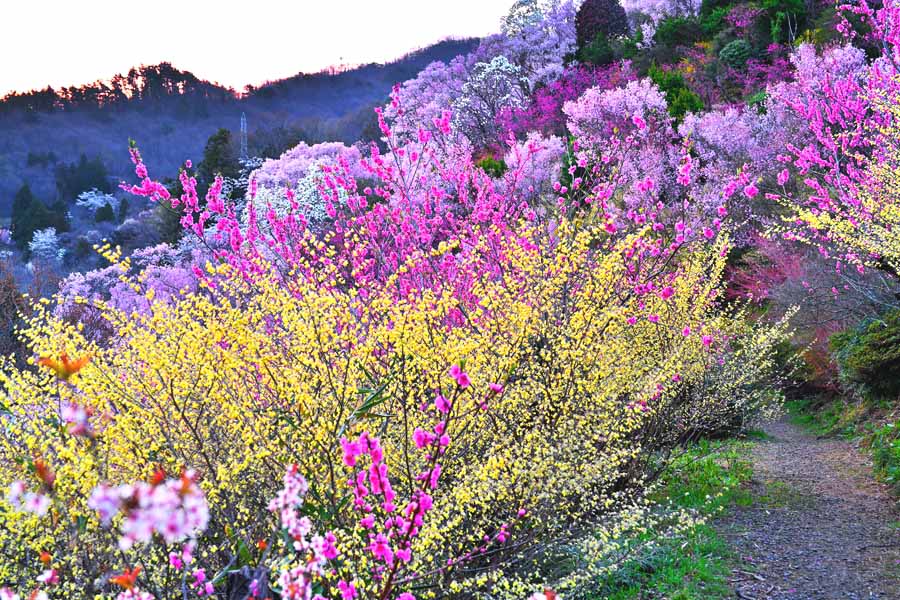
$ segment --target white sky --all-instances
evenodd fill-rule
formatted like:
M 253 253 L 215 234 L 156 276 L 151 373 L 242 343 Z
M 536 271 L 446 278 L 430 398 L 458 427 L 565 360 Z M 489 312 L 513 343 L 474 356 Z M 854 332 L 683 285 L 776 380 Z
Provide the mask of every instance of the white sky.
M 513 0 L 217 0 L 1 0 L 3 18 L 0 22 L 0 94 L 50 86 L 78 85 L 110 77 L 133 66 L 167 61 L 202 78 L 228 85 L 240 91 L 245 84 L 256 84 L 305 72 L 316 72 L 330 65 L 383 62 L 448 37 L 482 36 L 496 31 Z

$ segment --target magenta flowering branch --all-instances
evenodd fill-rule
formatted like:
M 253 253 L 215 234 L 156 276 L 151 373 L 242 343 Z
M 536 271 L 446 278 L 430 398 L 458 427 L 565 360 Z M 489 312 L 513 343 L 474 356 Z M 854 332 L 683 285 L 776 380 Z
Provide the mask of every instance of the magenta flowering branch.
M 367 551 L 375 561 L 370 578 L 377 584 L 373 597 L 388 600 L 398 585 L 404 586 L 476 557 L 478 552 L 471 552 L 456 560 L 448 560 L 447 566 L 425 573 L 408 573 L 402 576 L 403 568 L 412 561 L 412 546 L 434 504 L 433 495 L 438 488 L 443 470 L 442 458 L 451 444 L 450 432 L 453 424 L 461 416 L 457 414 L 460 400 L 470 387 L 471 382 L 467 373 L 458 365 L 453 365 L 448 372 L 455 382 L 452 393 L 446 396 L 440 392 L 436 393 L 433 401 L 420 407 L 423 411 L 434 410 L 440 419 L 430 431 L 417 427 L 410 438 L 415 448 L 423 454 L 425 464 L 414 478 L 414 485 L 410 497 L 402 508 L 396 505 L 396 498 L 380 440 L 364 431 L 354 441 L 345 437 L 340 439 L 344 464 L 358 471 L 346 482 L 353 492 L 353 509 L 360 514 L 358 525 L 368 536 Z M 341 580 L 340 585 L 343 597 L 352 599 L 357 591 L 352 581 Z M 509 535 L 508 526 L 504 524 L 493 538 L 502 543 Z M 495 396 L 503 392 L 503 386 L 491 383 L 487 396 Z M 486 399 L 479 402 L 480 410 L 486 409 Z M 407 591 L 400 597 L 413 598 Z M 377 514 L 384 515 L 384 520 L 379 522 Z M 367 467 L 360 461 L 366 457 Z

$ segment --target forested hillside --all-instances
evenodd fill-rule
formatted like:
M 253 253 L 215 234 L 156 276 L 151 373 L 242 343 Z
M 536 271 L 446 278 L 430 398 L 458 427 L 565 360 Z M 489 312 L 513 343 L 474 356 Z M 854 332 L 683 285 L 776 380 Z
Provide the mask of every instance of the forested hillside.
M 177 174 L 178 166 L 187 158 L 201 155 L 207 139 L 220 128 L 230 129 L 237 137 L 242 113 L 246 113 L 250 134 L 250 151 L 256 155 L 278 156 L 283 150 L 301 141 L 314 142 L 334 139 L 352 143 L 374 126 L 372 109 L 384 101 L 394 83 L 409 78 L 434 60 L 448 60 L 469 50 L 475 42 L 463 40 L 442 42 L 385 65 L 367 65 L 336 73 L 304 74 L 237 92 L 200 79 L 169 64 L 137 67 L 128 73 L 79 87 L 10 94 L 0 101 L 0 216 L 8 216 L 14 194 L 26 182 L 37 196 L 49 203 L 59 199 L 72 204 L 76 198 L 57 190 L 55 172 L 63 164 L 77 161 L 80 155 L 103 162 L 113 185 L 126 176 L 129 164 L 127 153 L 129 139 L 137 136 L 146 156 L 172 177 Z

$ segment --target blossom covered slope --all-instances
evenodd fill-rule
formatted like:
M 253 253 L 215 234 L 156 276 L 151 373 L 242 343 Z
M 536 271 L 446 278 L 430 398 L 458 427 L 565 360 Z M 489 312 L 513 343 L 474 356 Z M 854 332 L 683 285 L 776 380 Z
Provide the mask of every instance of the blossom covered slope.
M 796 21 L 746 5 L 723 7 L 677 3 L 628 3 L 629 32 L 601 30 L 608 19 L 588 18 L 599 3 L 518 1 L 498 34 L 487 38 L 471 54 L 431 66 L 395 88 L 388 105 L 376 112 L 381 141 L 364 147 L 331 143 L 299 146 L 252 172 L 245 196 L 232 197 L 220 177 L 201 198 L 192 165 L 186 161 L 177 194 L 155 179 L 136 146 L 130 150 L 136 177 L 122 188 L 176 213 L 186 235 L 180 247 L 152 247 L 125 259 L 111 246 L 99 248 L 113 263 L 107 270 L 68 278 L 55 300 L 38 305 L 21 334 L 33 354 L 27 367 L 4 362 L 0 479 L 10 492 L 0 504 L 3 597 L 156 599 L 183 598 L 524 598 L 541 589 L 578 598 L 619 566 L 631 535 L 664 524 L 676 531 L 694 524 L 692 513 L 667 514 L 649 500 L 656 474 L 673 449 L 701 436 L 738 430 L 778 410 L 784 366 L 780 353 L 808 293 L 778 301 L 788 281 L 805 280 L 797 239 L 812 244 L 839 275 L 850 265 L 861 288 L 870 269 L 896 270 L 893 244 L 895 8 L 842 7 L 838 13 L 868 20 L 882 53 L 873 61 L 850 43 L 810 45 L 797 38 Z M 685 23 L 716 27 L 720 51 L 678 29 Z M 753 302 L 780 308 L 762 319 Z

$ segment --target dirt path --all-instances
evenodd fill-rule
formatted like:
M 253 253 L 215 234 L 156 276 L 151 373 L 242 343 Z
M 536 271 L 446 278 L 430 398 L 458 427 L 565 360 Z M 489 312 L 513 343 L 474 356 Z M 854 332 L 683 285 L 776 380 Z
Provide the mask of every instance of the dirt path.
M 751 507 L 738 509 L 721 524 L 721 531 L 732 542 L 743 562 L 743 568 L 735 571 L 732 581 L 738 596 L 745 600 L 900 599 L 900 513 L 895 500 L 889 497 L 884 487 L 874 481 L 868 461 L 850 442 L 832 439 L 818 439 L 785 422 L 772 423 L 765 431 L 774 439 L 756 444 L 753 452 L 755 500 Z

